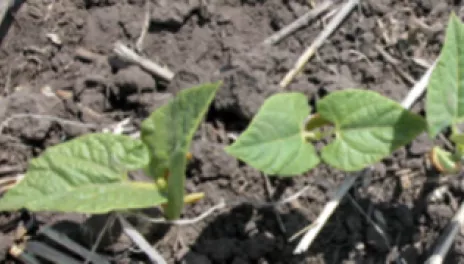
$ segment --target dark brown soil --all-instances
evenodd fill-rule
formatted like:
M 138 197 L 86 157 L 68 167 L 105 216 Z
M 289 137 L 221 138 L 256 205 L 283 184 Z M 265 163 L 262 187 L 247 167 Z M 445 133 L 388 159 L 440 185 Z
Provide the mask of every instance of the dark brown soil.
M 464 187 L 459 174 L 440 184 L 437 175 L 428 165 L 425 156 L 433 143 L 424 135 L 375 166 L 375 172 L 368 181 L 360 182 L 349 194 L 385 232 L 389 241 L 388 245 L 349 199 L 345 199 L 306 254 L 293 257 L 292 252 L 298 240 L 287 242 L 291 236 L 312 222 L 345 176 L 340 172 L 321 166 L 299 177 L 282 180 L 270 178 L 272 193 L 268 193 L 263 175 L 226 154 L 222 148 L 230 143 L 228 133 L 241 133 L 266 98 L 277 91 L 279 82 L 304 50 L 316 37 L 327 21 L 319 18 L 269 49 L 259 45 L 263 40 L 307 11 L 309 0 L 227 0 L 213 1 L 205 0 L 151 1 L 152 12 L 148 33 L 143 43 L 142 55 L 166 66 L 177 74 L 169 84 L 135 66 L 129 67 L 117 60 L 112 51 L 113 45 L 118 40 L 133 48 L 142 29 L 145 13 L 145 0 L 41 0 L 19 4 L 0 29 L 0 122 L 20 113 L 48 115 L 84 123 L 88 126 L 77 126 L 33 117 L 12 119 L 0 133 L 0 166 L 16 166 L 24 172 L 28 160 L 48 147 L 130 117 L 134 119 L 135 125 L 179 90 L 208 81 L 223 80 L 223 84 L 204 123 L 198 132 L 192 147 L 194 158 L 189 169 L 187 192 L 205 191 L 206 199 L 185 208 L 183 218 L 193 218 L 225 198 L 227 208 L 194 225 L 173 227 L 168 230 L 138 220 L 136 224 L 170 263 L 204 264 L 215 263 L 402 263 L 423 263 L 439 235 L 453 215 L 464 194 Z M 417 58 L 431 64 L 440 50 L 449 13 L 453 10 L 462 17 L 461 1 L 435 1 L 365 0 L 341 25 L 287 89 L 305 93 L 311 103 L 332 91 L 356 87 L 374 90 L 398 101 L 404 98 L 412 84 L 405 74 L 417 81 L 426 69 L 416 63 Z M 90 248 L 95 238 L 86 227 L 102 227 L 83 215 L 35 214 L 39 226 L 57 223 L 58 229 Z M 99 251 L 118 263 L 148 262 L 127 240 L 108 239 Z M 17 224 L 29 215 L 24 213 L 0 213 L 0 251 L 2 263 L 16 263 L 5 253 L 12 244 Z M 293 203 L 274 209 L 259 205 L 288 196 L 307 185 L 311 189 Z M 446 263 L 464 263 L 464 237 L 459 234 Z M 448 186 L 450 196 L 432 203 L 427 197 L 439 185 Z M 397 62 L 394 66 L 383 57 L 377 46 L 389 53 Z M 81 58 L 79 48 L 94 52 L 93 58 Z M 414 104 L 413 111 L 423 114 L 424 100 Z M 56 34 L 62 43 L 55 43 L 46 36 L 51 33 Z

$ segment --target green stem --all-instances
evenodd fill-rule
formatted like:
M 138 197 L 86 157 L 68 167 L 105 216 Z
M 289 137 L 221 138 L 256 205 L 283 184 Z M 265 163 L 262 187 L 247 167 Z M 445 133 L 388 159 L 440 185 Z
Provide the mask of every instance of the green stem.
M 318 130 L 316 131 L 304 131 L 303 134 L 304 138 L 308 141 L 317 141 L 329 136 L 330 136 L 333 134 L 333 130 L 331 129 L 328 131 L 322 132 Z

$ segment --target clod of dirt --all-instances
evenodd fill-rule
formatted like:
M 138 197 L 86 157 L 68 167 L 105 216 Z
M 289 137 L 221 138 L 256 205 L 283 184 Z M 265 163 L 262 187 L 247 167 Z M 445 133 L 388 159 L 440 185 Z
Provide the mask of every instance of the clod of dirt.
M 391 0 L 378 1 L 376 0 L 369 0 L 368 3 L 370 7 L 372 10 L 373 11 L 379 14 L 384 14 L 390 11 L 391 9 L 390 4 Z
M 201 177 L 203 179 L 211 178 L 219 176 L 230 176 L 234 175 L 238 168 L 238 161 L 233 157 L 227 154 L 224 150 L 224 146 L 216 143 L 196 141 L 194 141 L 192 145 L 192 153 L 199 168 Z
M 111 101 L 109 99 L 104 92 L 102 92 L 96 89 L 87 89 L 80 95 L 79 100 L 81 103 L 95 112 L 95 116 L 101 115 L 102 113 L 112 109 Z M 94 121 L 92 117 L 93 116 L 87 116 L 90 118 L 85 118 L 85 115 L 83 119 L 85 121 L 91 122 Z
M 419 2 L 419 6 L 423 9 L 428 12 L 429 11 L 433 9 L 431 8 L 433 8 L 435 4 L 434 1 L 430 0 L 420 0 L 422 1 L 417 1 Z
M 35 93 L 31 91 L 25 90 L 23 91 L 19 91 L 14 93 L 8 97 L 7 108 L 5 115 L 5 117 L 9 117 L 15 114 L 40 114 L 56 116 L 65 112 L 64 108 L 61 102 L 55 98 L 48 97 L 42 94 Z M 37 118 L 18 118 L 10 121 L 5 129 L 7 131 L 11 134 L 26 140 L 35 141 L 43 141 L 47 136 L 47 135 L 54 123 L 48 120 Z
M 119 95 L 126 96 L 134 93 L 146 91 L 151 91 L 156 90 L 156 83 L 152 76 L 138 67 L 139 66 L 129 66 L 131 67 L 124 68 L 118 71 L 114 78 L 114 84 L 119 88 L 118 93 Z
M 431 223 L 435 226 L 440 229 L 442 229 L 447 225 L 449 221 L 453 216 L 454 215 L 453 211 L 451 207 L 444 204 L 427 204 L 427 213 L 428 215 L 431 219 L 430 223 Z
M 422 133 L 413 141 L 411 143 L 409 150 L 413 155 L 421 155 L 428 152 L 432 149 L 433 145 L 433 143 L 430 139 L 426 133 Z
M 272 59 L 263 58 L 259 56 L 253 56 L 251 57 L 244 57 L 245 59 L 240 59 L 233 63 L 234 69 L 230 70 L 230 73 L 225 73 L 228 75 L 224 80 L 222 87 L 218 91 L 214 103 L 215 108 L 221 111 L 230 112 L 243 119 L 250 120 L 256 114 L 267 97 L 279 91 L 277 84 L 269 80 L 267 68 L 271 67 L 266 64 L 272 64 Z
M 0 135 L 0 149 L 3 151 L 0 151 L 0 166 L 20 166 L 24 171 L 27 166 L 28 161 L 33 155 L 31 147 L 24 145 L 18 138 L 2 135 Z
M 188 264 L 211 264 L 211 261 L 205 256 L 191 251 L 184 257 L 183 262 L 183 263 Z
M 172 94 L 168 93 L 157 93 L 150 92 L 146 93 L 138 94 L 138 93 L 130 95 L 126 98 L 126 102 L 130 104 L 140 105 L 142 107 L 148 112 L 146 113 L 151 113 L 160 107 L 164 105 L 170 101 L 173 97 Z
M 152 9 L 153 10 L 152 14 L 151 19 L 153 23 L 164 24 L 174 26 L 178 26 L 182 25 L 187 17 L 196 9 L 200 7 L 200 1 L 196 0 L 170 1 L 168 0 L 161 1 L 156 1 Z

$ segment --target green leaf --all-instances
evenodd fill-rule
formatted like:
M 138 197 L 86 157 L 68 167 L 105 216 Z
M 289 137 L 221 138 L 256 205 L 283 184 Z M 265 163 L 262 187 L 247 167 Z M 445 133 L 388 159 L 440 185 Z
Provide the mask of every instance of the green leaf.
M 172 206 L 178 209 L 167 210 L 169 213 L 166 217 L 170 219 L 175 219 L 181 212 L 173 212 L 179 209 L 176 202 L 184 199 L 176 196 L 184 191 L 185 174 L 180 171 L 185 171 L 186 161 L 181 162 L 177 156 L 181 151 L 185 156 L 181 159 L 186 159 L 185 155 L 189 150 L 192 138 L 207 110 L 221 84 L 221 82 L 210 84 L 206 84 L 181 91 L 167 104 L 158 109 L 149 116 L 142 124 L 141 137 L 143 141 L 149 148 L 152 157 L 147 170 L 149 174 L 156 178 L 162 177 L 166 171 L 172 172 L 168 180 L 168 207 Z
M 456 15 L 453 12 L 450 17 L 443 46 L 438 60 L 430 78 L 427 90 L 426 101 L 426 110 L 429 135 L 434 138 L 440 132 L 448 126 L 457 124 L 463 121 L 464 113 L 464 44 L 464 26 Z
M 398 148 L 408 143 L 427 128 L 425 120 L 420 116 L 410 112 L 397 103 L 375 92 L 363 90 L 347 89 L 347 90 L 335 92 L 320 100 L 317 105 L 318 112 L 321 116 L 335 125 L 335 140 L 322 149 L 322 159 L 331 166 L 347 171 L 356 171 L 381 160 Z
M 464 134 L 453 134 L 450 136 L 450 140 L 451 140 L 455 143 L 460 145 L 464 145 Z
M 154 184 L 131 183 L 127 181 L 127 171 L 143 168 L 149 161 L 149 154 L 147 149 L 140 140 L 135 140 L 127 136 L 98 133 L 83 136 L 49 148 L 40 156 L 31 161 L 24 179 L 17 185 L 6 193 L 0 201 L 0 210 L 13 210 L 24 208 L 34 211 L 53 211 L 91 213 L 103 213 L 113 210 L 149 207 L 159 205 L 167 200 L 158 193 Z
M 303 173 L 317 165 L 320 161 L 313 146 L 305 141 L 304 134 L 304 122 L 310 112 L 310 108 L 306 96 L 300 93 L 280 93 L 272 96 L 266 100 L 248 127 L 237 140 L 235 143 L 225 149 L 229 154 L 270 175 L 291 176 L 297 175 Z

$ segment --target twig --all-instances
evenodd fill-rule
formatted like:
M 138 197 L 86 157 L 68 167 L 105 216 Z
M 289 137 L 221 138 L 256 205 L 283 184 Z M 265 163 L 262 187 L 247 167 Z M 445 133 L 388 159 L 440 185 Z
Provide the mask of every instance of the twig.
M 136 42 L 136 49 L 138 52 L 142 52 L 143 48 L 143 43 L 149 28 L 150 24 L 151 9 L 150 4 L 150 0 L 145 0 L 145 16 L 143 24 L 140 35 Z
M 376 45 L 375 48 L 386 61 L 392 65 L 397 73 L 410 84 L 414 84 L 415 82 L 414 78 L 410 76 L 410 75 L 398 68 L 398 64 L 401 62 L 397 60 L 397 59 L 393 57 L 379 45 Z
M 0 175 L 13 173 L 18 172 L 22 170 L 22 167 L 18 165 L 14 166 L 4 166 L 0 167 Z M 1 185 L 1 181 L 0 179 L 0 183 Z
M 106 133 L 110 133 L 118 135 L 123 134 L 127 131 L 129 131 L 133 132 L 134 128 L 131 123 L 131 118 L 126 118 L 117 123 L 109 125 L 109 126 L 102 129 L 102 132 Z
M 169 220 L 161 219 L 155 219 L 147 217 L 143 215 L 139 215 L 141 217 L 148 221 L 152 223 L 166 224 L 179 225 L 189 225 L 194 224 L 201 221 L 216 211 L 221 209 L 225 207 L 226 205 L 223 199 L 219 202 L 219 203 L 212 207 L 207 210 L 200 215 L 192 219 Z
M 100 62 L 104 61 L 106 57 L 103 55 L 98 54 L 88 50 L 82 47 L 78 47 L 75 51 L 75 57 L 81 60 L 88 62 Z
M 30 253 L 38 256 L 54 263 L 78 264 L 82 264 L 80 262 L 73 258 L 68 256 L 53 248 L 41 242 L 35 241 L 29 241 L 26 245 L 26 250 Z
M 285 88 L 302 69 L 309 59 L 313 56 L 316 51 L 324 42 L 335 30 L 346 17 L 359 2 L 359 0 L 349 0 L 332 19 L 327 26 L 319 35 L 316 39 L 305 51 L 300 57 L 297 61 L 294 66 L 287 74 L 283 79 L 280 84 L 280 88 Z
M 123 228 L 124 232 L 140 249 L 144 251 L 153 263 L 158 264 L 167 264 L 167 263 L 164 259 L 145 239 L 129 222 L 120 215 L 118 214 L 117 216 Z
M 423 94 L 428 84 L 431 75 L 435 67 L 436 63 L 436 61 L 435 61 L 421 78 L 414 86 L 410 91 L 406 97 L 402 102 L 403 107 L 408 108 L 410 108 L 415 101 Z
M 428 69 L 432 66 L 427 60 L 417 57 L 413 57 L 411 60 L 417 65 L 422 67 L 426 69 Z
M 66 125 L 78 126 L 82 127 L 91 128 L 95 128 L 98 126 L 95 124 L 87 124 L 75 121 L 59 118 L 54 116 L 37 114 L 14 114 L 8 118 L 0 124 L 0 132 L 1 134 L 3 130 L 9 123 L 10 122 L 15 119 L 26 118 L 33 118 L 42 120 L 46 120 L 54 122 L 57 122 Z
M 46 236 L 50 239 L 70 250 L 80 256 L 89 260 L 95 263 L 110 264 L 110 262 L 104 258 L 95 253 L 88 250 L 72 240 L 68 237 L 56 231 L 50 227 L 45 227 L 39 232 Z
M 357 173 L 353 175 L 347 175 L 343 182 L 331 200 L 327 203 L 318 217 L 315 222 L 311 225 L 313 226 L 303 237 L 299 243 L 294 251 L 294 254 L 300 254 L 306 251 L 312 243 L 313 241 L 339 204 L 342 199 L 348 191 L 360 176 L 365 173 L 365 169 L 363 172 Z
M 306 13 L 290 24 L 286 26 L 280 30 L 264 40 L 262 44 L 265 45 L 273 45 L 289 35 L 300 28 L 306 25 L 313 19 L 317 17 L 324 12 L 333 4 L 332 1 L 328 0 L 320 4 Z
M 291 236 L 288 240 L 288 242 L 292 242 L 297 238 L 301 236 L 309 230 L 313 228 L 314 227 L 316 222 L 314 222 L 300 230 Z
M 174 77 L 174 73 L 167 68 L 161 66 L 150 60 L 139 55 L 119 41 L 115 43 L 113 51 L 118 56 L 122 59 L 134 64 L 138 65 L 145 70 L 167 81 L 171 81 Z
M 353 175 L 352 177 L 347 177 L 337 191 L 333 199 L 326 204 L 321 213 L 317 219 L 315 223 L 313 223 L 314 227 L 308 231 L 298 245 L 294 252 L 296 254 L 302 253 L 307 250 L 316 236 L 330 216 L 337 207 L 343 197 L 355 182 L 358 177 L 363 173 Z M 412 105 L 424 91 L 426 86 L 427 86 L 430 75 L 433 70 L 433 65 L 424 75 L 421 79 L 410 91 L 406 97 L 401 104 L 404 108 L 409 109 Z
M 456 236 L 459 232 L 464 222 L 464 202 L 461 204 L 459 209 L 443 233 L 440 237 L 438 242 L 431 256 L 427 261 L 426 264 L 442 264 Z
M 20 182 L 24 177 L 24 174 L 20 174 L 10 177 L 2 177 L 2 179 L 0 179 L 0 193 L 2 193 L 10 189 Z
M 290 196 L 273 204 L 274 205 L 282 205 L 293 201 L 297 199 L 305 193 L 310 187 L 309 185 L 302 188 L 302 189 Z

